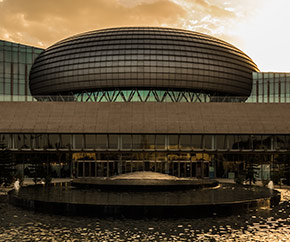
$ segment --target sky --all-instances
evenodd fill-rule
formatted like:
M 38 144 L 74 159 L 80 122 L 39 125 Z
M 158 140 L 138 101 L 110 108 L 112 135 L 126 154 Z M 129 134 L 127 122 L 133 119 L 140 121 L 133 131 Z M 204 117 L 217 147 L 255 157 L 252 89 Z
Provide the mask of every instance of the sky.
M 290 72 L 290 33 L 289 29 L 290 19 L 290 0 L 0 0 L 0 39 L 45 48 L 64 38 L 87 31 L 111 27 L 132 26 L 160 26 L 186 29 L 209 34 L 233 44 L 250 56 L 262 71 Z

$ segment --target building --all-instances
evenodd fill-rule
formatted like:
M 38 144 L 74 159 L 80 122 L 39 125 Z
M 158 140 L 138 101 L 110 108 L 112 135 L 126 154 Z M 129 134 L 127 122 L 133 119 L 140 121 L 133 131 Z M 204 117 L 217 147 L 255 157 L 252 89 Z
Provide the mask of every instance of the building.
M 149 170 L 184 177 L 233 177 L 246 168 L 250 164 L 260 165 L 260 178 L 269 178 L 271 166 L 272 176 L 276 171 L 276 165 L 287 167 L 289 162 L 290 140 L 290 103 L 250 103 L 256 98 L 251 97 L 253 78 L 260 77 L 257 66 L 245 53 L 230 44 L 216 38 L 199 33 L 177 29 L 145 27 L 139 28 L 131 27 L 100 30 L 77 35 L 54 44 L 40 54 L 34 63 L 30 73 L 30 91 L 38 102 L 3 102 L 0 106 L 0 113 L 6 114 L 0 121 L 0 138 L 12 151 L 16 160 L 25 164 L 32 163 L 69 164 L 71 173 L 80 177 L 100 176 L 105 177 L 135 171 Z
M 263 72 L 253 72 L 253 82 L 252 91 L 251 95 L 248 100 L 249 102 L 270 103 L 290 103 L 290 73 L 283 73 Z
M 253 61 L 240 50 L 225 42 L 209 36 L 188 31 L 157 28 L 117 28 L 88 33 L 62 41 L 48 48 L 38 59 L 31 72 L 30 81 L 30 88 L 33 96 L 54 95 L 74 95 L 78 98 L 92 97 L 97 99 L 103 96 L 108 97 L 100 101 L 139 101 L 154 101 L 171 96 L 173 100 L 177 96 L 188 97 L 193 100 L 197 97 L 203 100 L 209 99 L 213 96 L 249 96 L 252 88 L 252 72 L 258 70 Z
M 43 50 L 43 49 L 25 45 L 13 43 L 11 42 L 0 40 L 0 101 L 24 101 L 31 98 L 29 86 L 29 73 L 32 65 L 35 59 Z

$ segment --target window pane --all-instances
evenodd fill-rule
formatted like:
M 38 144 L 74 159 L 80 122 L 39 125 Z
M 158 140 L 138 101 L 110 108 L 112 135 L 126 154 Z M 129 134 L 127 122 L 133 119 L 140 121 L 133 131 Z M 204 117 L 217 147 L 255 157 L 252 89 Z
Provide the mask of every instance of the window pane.
M 42 141 L 43 148 L 49 148 L 48 135 L 49 134 L 42 134 L 40 138 Z
M 252 144 L 251 139 L 249 135 L 242 135 L 238 136 L 238 139 L 239 149 L 252 149 Z
M 125 149 L 131 149 L 131 135 L 122 135 L 122 148 Z
M 172 149 L 176 149 L 180 148 L 178 146 L 178 135 L 168 135 L 169 145 L 169 147 L 167 148 Z
M 74 148 L 78 149 L 82 149 L 83 147 L 83 135 L 77 134 L 75 135 L 74 136 L 74 143 L 75 147 Z
M 228 135 L 227 137 L 229 148 L 230 149 L 238 149 L 238 147 L 236 143 L 235 142 L 235 136 L 233 135 Z
M 30 135 L 24 134 L 19 134 L 14 136 L 16 139 L 16 148 L 20 149 L 24 149 L 31 148 L 30 139 Z
M 216 148 L 219 149 L 226 149 L 227 147 L 226 140 L 226 136 L 224 135 L 216 135 Z
M 286 149 L 287 145 L 286 144 L 285 136 L 276 136 L 275 139 L 275 145 L 276 147 L 274 148 L 279 149 Z
M 85 148 L 90 149 L 94 149 L 95 147 L 95 142 L 96 144 L 95 139 L 95 135 L 91 134 L 86 134 L 85 137 Z
M 85 177 L 89 177 L 89 172 L 90 168 L 89 170 L 90 166 L 90 162 L 84 162 L 85 166 Z
M 48 137 L 48 148 L 53 148 L 51 149 L 59 148 L 59 135 L 55 134 L 50 134 Z
M 90 176 L 95 177 L 96 176 L 95 169 L 95 162 L 92 162 L 90 163 L 91 167 L 91 172 Z
M 81 177 L 83 176 L 83 167 L 84 163 L 82 162 L 78 162 L 78 176 Z
M 145 139 L 144 148 L 147 149 L 155 149 L 155 135 L 145 135 L 146 138 Z
M 109 135 L 109 149 L 118 149 L 118 135 Z
M 271 149 L 272 137 L 267 135 L 262 135 L 262 145 L 263 149 Z
M 96 149 L 107 149 L 107 135 L 97 135 Z
M 212 149 L 212 136 L 210 135 L 205 135 L 203 136 L 204 138 L 204 148 L 207 149 Z
M 65 148 L 70 149 L 72 147 L 71 144 L 71 135 L 67 134 L 62 134 L 61 137 L 61 148 Z
M 0 143 L 7 145 L 5 146 L 8 147 L 9 147 L 9 134 L 0 134 Z
M 165 135 L 156 135 L 156 149 L 165 149 Z
M 180 148 L 183 149 L 191 149 L 191 135 L 180 135 Z
M 132 135 L 132 148 L 135 149 L 143 149 L 143 139 L 142 135 Z
M 193 149 L 201 149 L 202 147 L 202 135 L 192 135 L 192 145 Z

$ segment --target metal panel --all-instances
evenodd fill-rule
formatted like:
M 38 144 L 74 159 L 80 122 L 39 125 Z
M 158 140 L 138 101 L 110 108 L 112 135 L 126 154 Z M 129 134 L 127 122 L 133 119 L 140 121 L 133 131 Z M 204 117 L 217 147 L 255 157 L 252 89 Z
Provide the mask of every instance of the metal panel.
M 210 36 L 190 31 L 166 28 L 131 27 L 129 28 L 118 28 L 99 30 L 77 35 L 59 42 L 47 49 L 37 58 L 30 72 L 30 88 L 33 95 L 47 95 L 73 93 L 92 90 L 114 88 L 127 89 L 139 87 L 145 89 L 158 88 L 199 90 L 203 92 L 242 96 L 247 96 L 251 93 L 252 81 L 252 71 L 258 71 L 257 67 L 249 57 L 237 48 L 223 41 Z M 174 74 L 174 78 L 167 78 L 172 69 Z

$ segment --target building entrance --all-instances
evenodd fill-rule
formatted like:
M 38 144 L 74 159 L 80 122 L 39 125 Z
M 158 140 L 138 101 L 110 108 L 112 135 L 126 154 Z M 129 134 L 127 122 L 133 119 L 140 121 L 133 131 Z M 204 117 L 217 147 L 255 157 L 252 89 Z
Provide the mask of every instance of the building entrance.
M 186 161 L 174 161 L 170 162 L 164 161 L 133 161 L 135 160 L 115 161 L 111 160 L 107 161 L 101 160 L 79 160 L 74 162 L 74 173 L 78 177 L 109 177 L 121 174 L 140 171 L 150 171 L 177 176 L 178 177 L 196 177 L 198 178 L 209 177 L 209 161 L 200 161 L 196 162 Z

